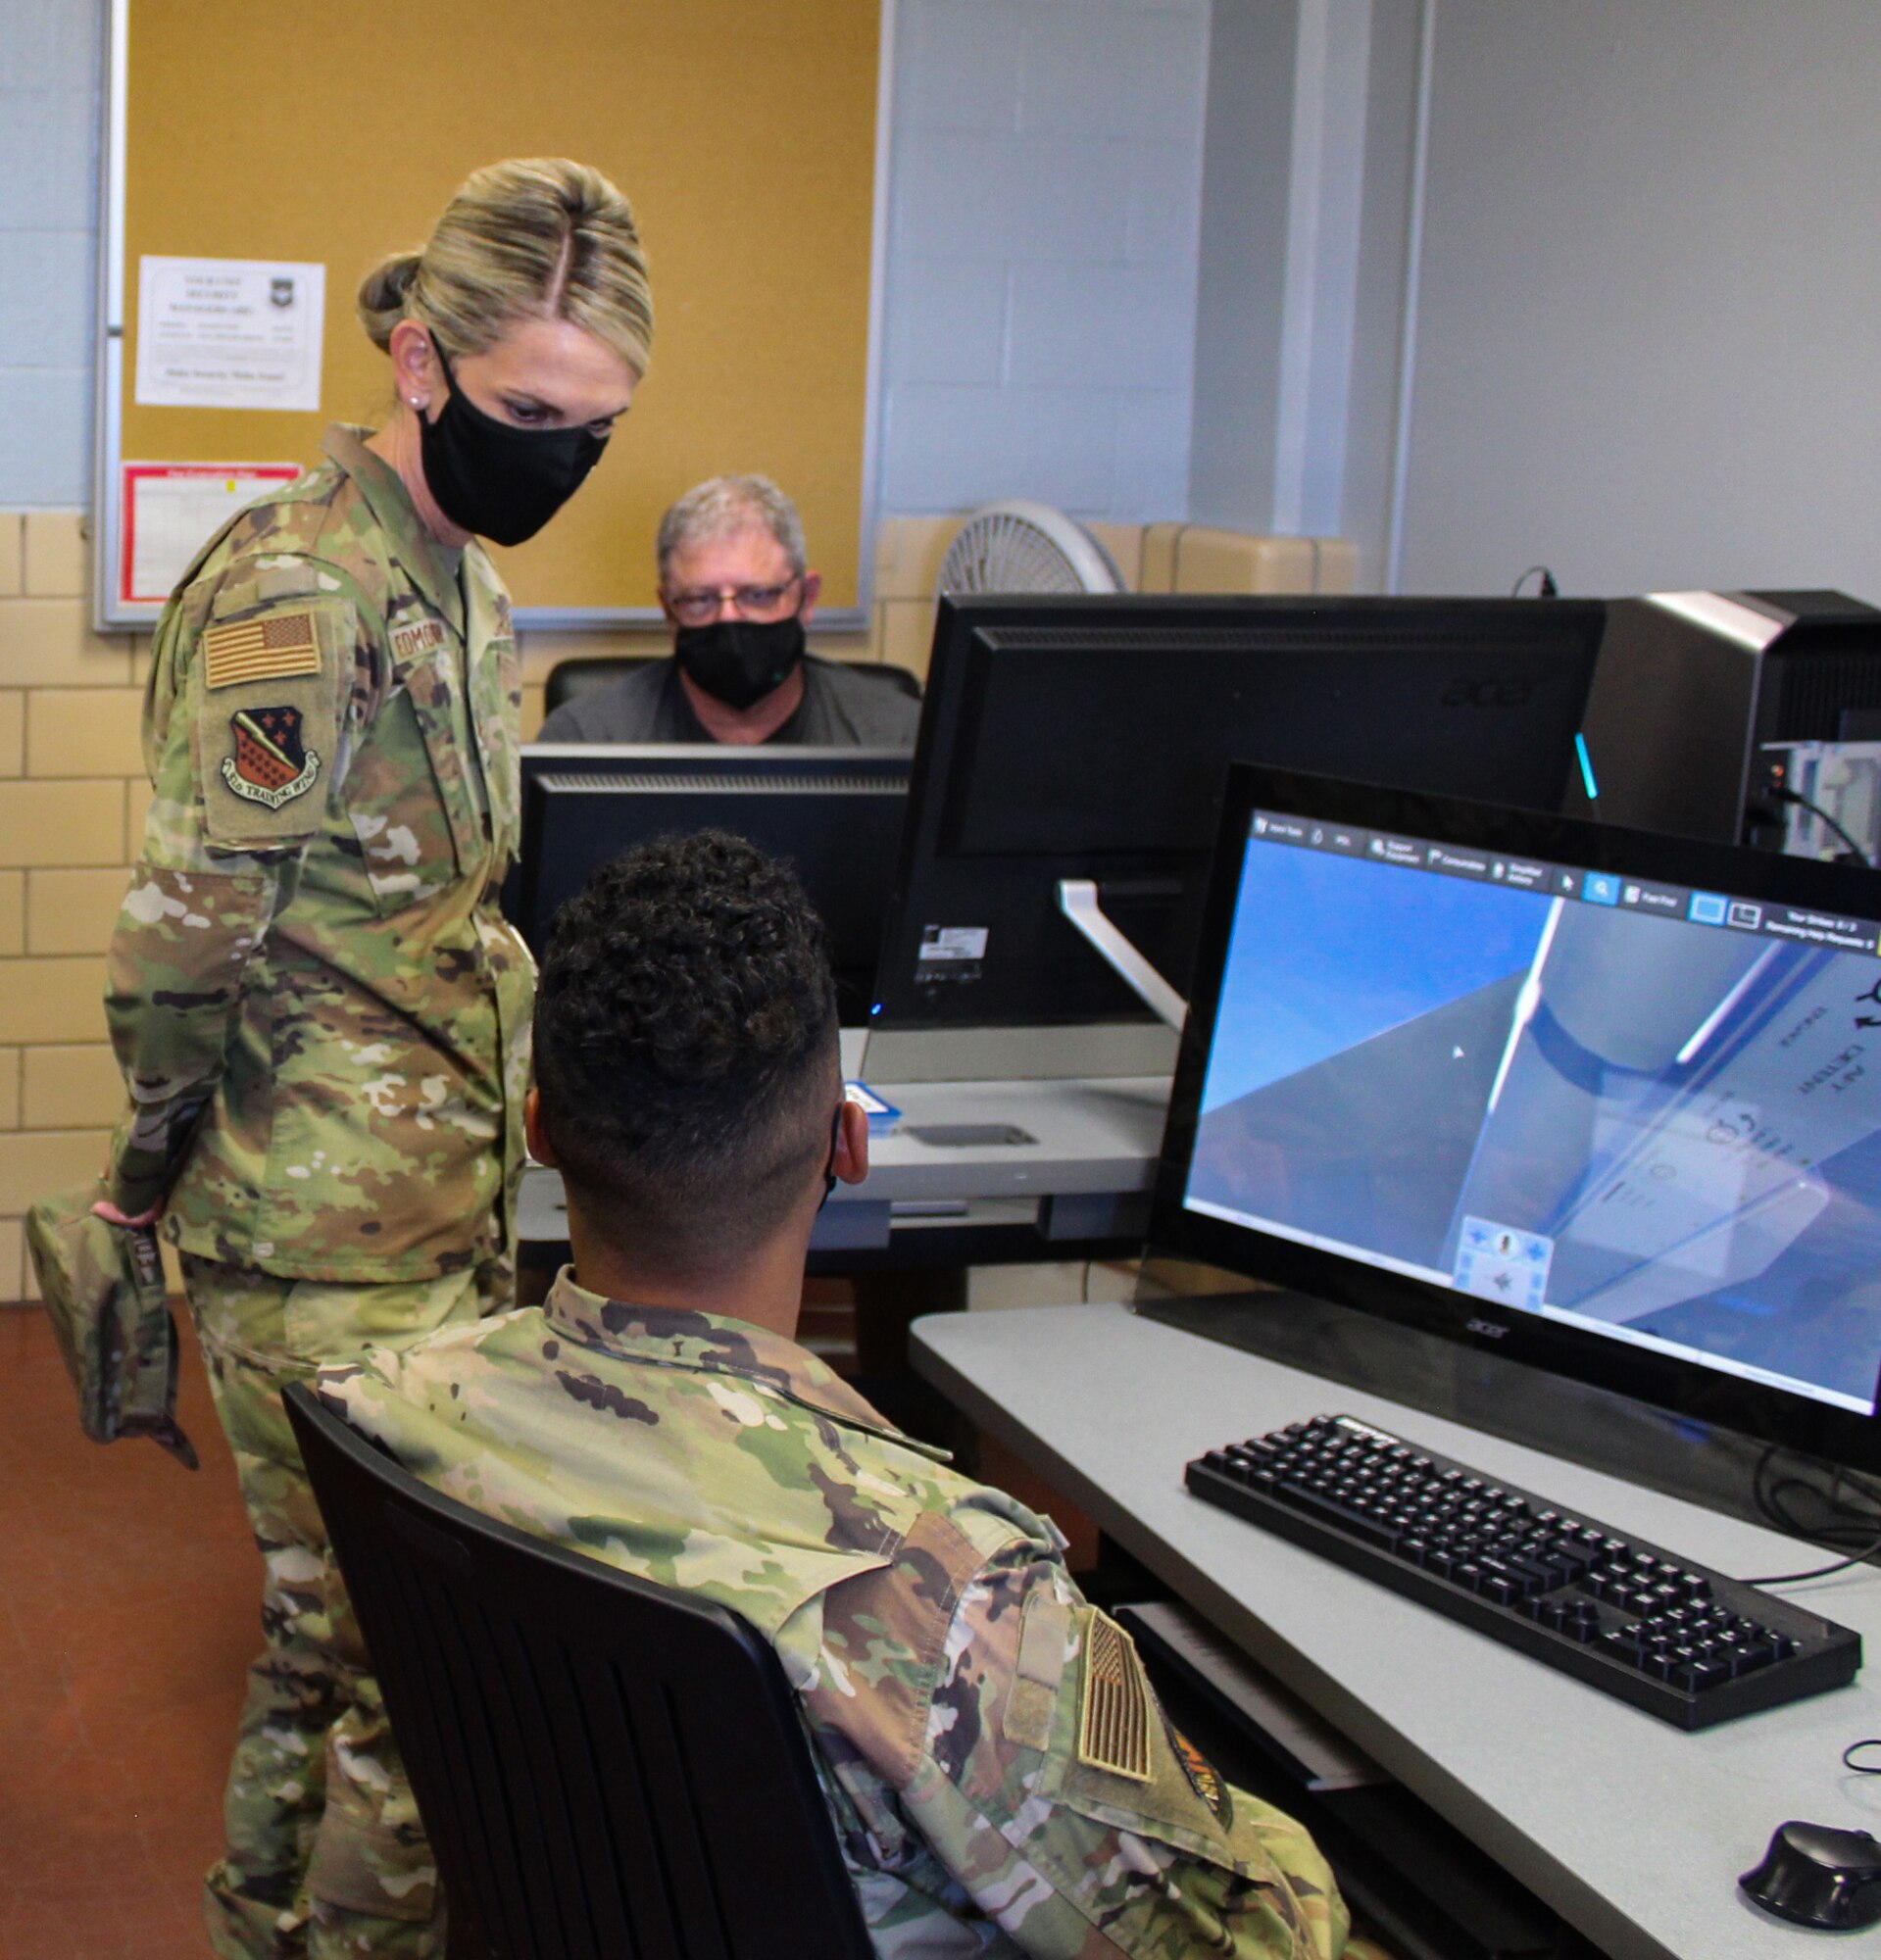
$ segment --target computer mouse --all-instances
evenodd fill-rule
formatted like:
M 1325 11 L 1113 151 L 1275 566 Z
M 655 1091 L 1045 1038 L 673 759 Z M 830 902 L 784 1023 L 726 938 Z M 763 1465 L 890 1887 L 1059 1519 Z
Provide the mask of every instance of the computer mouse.
M 1864 1830 L 1844 1830 L 1794 1820 L 1778 1826 L 1761 1862 L 1739 1878 L 1740 1886 L 1755 1902 L 1788 1922 L 1820 1930 L 1856 1931 L 1881 1923 L 1881 1842 Z

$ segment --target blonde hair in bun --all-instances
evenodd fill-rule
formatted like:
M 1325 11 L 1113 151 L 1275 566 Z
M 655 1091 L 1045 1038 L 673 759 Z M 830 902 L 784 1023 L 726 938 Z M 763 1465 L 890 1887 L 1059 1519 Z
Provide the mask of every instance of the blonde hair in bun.
M 639 375 L 648 368 L 654 317 L 645 257 L 628 201 L 602 172 L 565 159 L 524 159 L 501 162 L 474 172 L 453 196 L 423 250 L 391 254 L 368 274 L 358 290 L 358 313 L 371 340 L 385 351 L 401 318 L 422 323 L 450 358 L 483 352 L 520 318 L 569 319 L 612 349 Z

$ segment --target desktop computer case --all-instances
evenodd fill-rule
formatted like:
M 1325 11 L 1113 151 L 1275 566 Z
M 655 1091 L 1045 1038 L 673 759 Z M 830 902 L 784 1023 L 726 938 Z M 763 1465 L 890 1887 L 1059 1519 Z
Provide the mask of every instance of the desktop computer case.
M 1767 795 L 1785 759 L 1766 752 L 1771 743 L 1867 740 L 1881 733 L 1881 611 L 1835 591 L 1661 593 L 1611 601 L 1584 726 L 1599 801 L 1590 802 L 1581 784 L 1571 790 L 1566 813 L 1644 829 L 1780 848 L 1784 818 Z

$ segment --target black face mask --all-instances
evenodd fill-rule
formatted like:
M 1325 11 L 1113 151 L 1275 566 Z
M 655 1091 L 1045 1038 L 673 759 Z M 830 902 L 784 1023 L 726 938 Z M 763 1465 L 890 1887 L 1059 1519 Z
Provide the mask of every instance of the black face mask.
M 677 627 L 675 634 L 675 655 L 682 671 L 700 688 L 735 710 L 747 709 L 781 685 L 801 663 L 805 651 L 805 630 L 800 614 L 769 623 L 733 617 L 698 627 Z
M 439 348 L 437 357 L 452 391 L 434 420 L 419 413 L 422 466 L 428 487 L 444 515 L 463 530 L 506 546 L 519 544 L 535 535 L 572 495 L 600 458 L 608 440 L 586 427 L 542 430 L 519 428 L 488 416 L 470 400 Z

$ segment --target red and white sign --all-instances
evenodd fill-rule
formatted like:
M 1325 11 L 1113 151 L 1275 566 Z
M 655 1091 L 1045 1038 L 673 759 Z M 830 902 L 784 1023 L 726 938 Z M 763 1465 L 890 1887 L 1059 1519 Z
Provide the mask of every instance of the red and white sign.
M 251 502 L 303 473 L 298 464 L 173 464 L 124 463 L 120 600 L 125 604 L 163 604 L 206 542 L 234 514 Z

